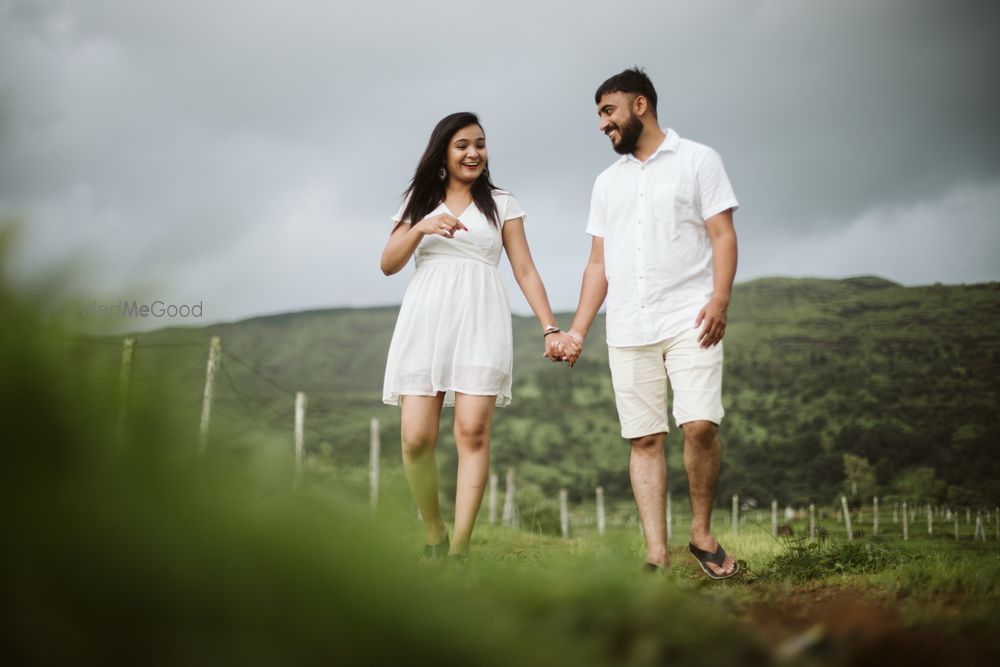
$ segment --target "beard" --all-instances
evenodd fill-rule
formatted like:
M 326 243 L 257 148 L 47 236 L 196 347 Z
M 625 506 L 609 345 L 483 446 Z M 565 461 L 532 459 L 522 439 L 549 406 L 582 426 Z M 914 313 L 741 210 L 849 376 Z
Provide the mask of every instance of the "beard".
M 614 125 L 608 130 L 615 129 L 619 132 L 619 139 L 618 143 L 612 142 L 612 146 L 616 153 L 623 155 L 632 153 L 635 149 L 643 128 L 642 123 L 636 115 L 630 113 L 629 119 L 621 126 Z

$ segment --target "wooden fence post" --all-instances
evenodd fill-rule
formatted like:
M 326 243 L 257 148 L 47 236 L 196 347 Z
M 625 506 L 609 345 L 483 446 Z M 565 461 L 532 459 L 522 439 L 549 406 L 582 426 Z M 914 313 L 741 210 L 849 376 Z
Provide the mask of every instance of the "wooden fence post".
M 959 517 L 957 512 L 953 515 L 954 523 L 954 533 L 956 541 L 960 540 Z
M 598 486 L 595 493 L 596 497 L 596 511 L 597 527 L 599 535 L 604 535 L 606 527 L 605 525 L 606 521 L 604 499 L 604 490 L 602 486 Z
M 488 515 L 488 523 L 491 525 L 496 524 L 497 514 L 498 476 L 495 472 L 490 472 L 489 477 Z
M 666 523 L 667 537 L 668 543 L 672 536 L 672 504 L 671 495 L 668 489 L 666 496 Z
M 516 488 L 515 467 L 509 466 L 506 473 L 506 490 L 502 518 L 502 523 L 504 527 L 516 527 L 516 506 L 515 502 Z
M 816 539 L 816 527 L 815 504 L 810 502 L 809 509 L 809 529 L 810 539 Z
M 930 504 L 927 509 L 927 528 L 929 536 L 933 535 L 933 516 Z
M 219 360 L 221 353 L 221 339 L 218 335 L 210 338 L 209 358 L 208 358 L 199 432 L 199 452 L 204 453 L 208 443 L 211 408 L 213 397 L 215 376 L 219 365 Z
M 568 493 L 566 489 L 560 489 L 559 494 L 560 516 L 560 522 L 561 532 L 564 539 L 569 539 L 569 526 L 568 503 Z
M 777 510 L 777 500 L 772 500 L 771 513 L 771 521 L 772 535 L 777 536 L 778 525 Z
M 294 419 L 294 436 L 295 470 L 293 488 L 297 488 L 301 482 L 303 467 L 304 433 L 304 422 L 306 406 L 306 395 L 300 391 L 295 394 Z
M 903 501 L 902 506 L 902 519 L 903 539 L 908 541 L 908 520 L 907 503 Z
M 975 529 L 974 540 L 978 539 L 985 542 L 985 532 L 981 510 L 977 510 L 976 519 L 976 525 Z
M 370 465 L 369 472 L 370 494 L 370 506 L 373 511 L 377 508 L 379 497 L 380 453 L 380 428 L 378 418 L 372 418 L 370 428 Z
M 122 364 L 119 379 L 119 408 L 116 429 L 116 437 L 120 443 L 124 435 L 124 426 L 126 415 L 130 380 L 132 369 L 132 362 L 134 354 L 136 339 L 133 337 L 126 337 L 123 342 L 122 357 Z
M 735 535 L 738 533 L 739 525 L 739 504 L 738 495 L 733 494 L 732 499 L 732 531 Z
M 898 503 L 894 503 L 893 510 L 893 522 L 894 524 L 898 523 L 898 509 L 899 505 Z
M 877 536 L 879 528 L 879 501 L 877 495 L 873 499 L 873 536 Z
M 848 541 L 853 541 L 853 533 L 850 515 L 847 500 L 845 495 L 841 495 L 841 503 L 843 511 Z

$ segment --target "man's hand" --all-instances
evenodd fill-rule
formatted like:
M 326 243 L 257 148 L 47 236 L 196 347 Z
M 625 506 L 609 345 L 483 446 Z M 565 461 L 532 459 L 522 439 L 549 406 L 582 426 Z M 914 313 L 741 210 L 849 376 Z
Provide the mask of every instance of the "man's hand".
M 565 332 L 551 333 L 545 337 L 545 343 L 546 349 L 543 355 L 554 362 L 567 361 L 571 360 L 575 362 L 582 350 L 582 346 Z
M 573 346 L 574 353 L 567 353 L 564 359 L 568 364 L 572 368 L 582 354 L 583 348 L 583 336 L 575 331 L 571 330 L 565 333 L 566 338 L 570 340 Z
M 709 348 L 721 341 L 724 335 L 727 321 L 727 314 L 728 302 L 713 296 L 697 315 L 695 322 L 695 327 L 703 326 L 698 338 L 701 348 Z

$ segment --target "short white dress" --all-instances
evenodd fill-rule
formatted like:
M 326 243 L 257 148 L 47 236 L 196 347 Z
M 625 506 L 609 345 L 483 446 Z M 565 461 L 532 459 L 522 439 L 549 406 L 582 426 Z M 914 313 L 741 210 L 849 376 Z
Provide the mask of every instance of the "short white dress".
M 383 403 L 398 406 L 401 395 L 433 396 L 444 391 L 444 406 L 454 406 L 456 393 L 496 396 L 496 407 L 510 405 L 513 347 L 510 306 L 498 270 L 502 249 L 501 228 L 504 222 L 525 216 L 512 194 L 497 190 L 493 195 L 501 223 L 501 227 L 494 227 L 474 203 L 457 217 L 469 230 L 458 230 L 452 239 L 437 235 L 424 236 L 414 253 L 416 271 L 405 293 L 389 349 L 383 388 Z M 392 218 L 394 223 L 401 222 L 405 202 Z M 430 215 L 449 212 L 442 202 Z

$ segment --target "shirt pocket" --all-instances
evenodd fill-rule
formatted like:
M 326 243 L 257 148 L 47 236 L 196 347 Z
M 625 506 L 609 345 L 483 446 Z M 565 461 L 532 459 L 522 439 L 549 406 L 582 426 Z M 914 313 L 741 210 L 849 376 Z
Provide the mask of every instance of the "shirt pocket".
M 692 184 L 685 182 L 669 182 L 655 187 L 654 192 L 654 214 L 668 241 L 668 249 L 673 255 L 683 258 L 699 254 L 705 244 L 705 234 L 704 225 L 697 210 Z
M 695 204 L 692 185 L 683 181 L 676 181 L 661 184 L 654 187 L 653 196 L 653 203 L 654 215 L 657 220 L 665 222 L 675 222 L 692 216 Z

